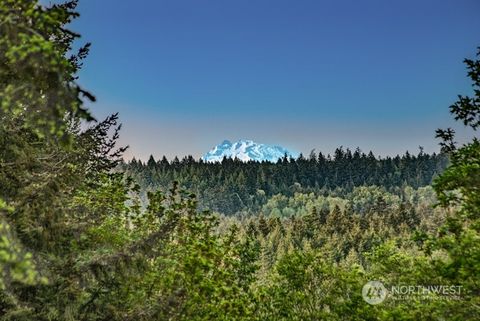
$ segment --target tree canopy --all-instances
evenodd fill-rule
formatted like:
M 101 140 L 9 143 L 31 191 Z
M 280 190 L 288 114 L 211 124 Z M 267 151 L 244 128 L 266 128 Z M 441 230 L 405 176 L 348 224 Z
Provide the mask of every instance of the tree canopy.
M 77 85 L 77 74 L 88 51 L 88 44 L 70 56 L 78 35 L 68 30 L 68 23 L 79 15 L 75 11 L 77 0 L 47 7 L 35 1 L 21 0 L 2 0 L 0 7 L 0 320 L 273 320 L 477 320 L 480 313 L 479 277 L 480 273 L 480 143 L 477 138 L 458 147 L 453 129 L 438 130 L 444 152 L 440 155 L 406 154 L 401 157 L 381 159 L 339 148 L 332 159 L 318 155 L 294 160 L 284 159 L 277 163 L 243 163 L 227 159 L 217 164 L 207 164 L 191 159 L 123 163 L 121 158 L 125 148 L 116 146 L 120 128 L 116 114 L 96 122 L 84 104 L 94 96 Z M 458 297 L 453 298 L 432 292 L 398 301 L 389 296 L 382 304 L 370 305 L 362 296 L 362 287 L 370 280 L 378 280 L 387 285 L 443 285 L 460 289 Z M 480 60 L 467 60 L 468 76 L 473 81 L 474 96 L 460 96 L 450 110 L 455 119 L 476 132 L 480 121 Z M 214 207 L 218 214 L 207 211 L 205 207 Z

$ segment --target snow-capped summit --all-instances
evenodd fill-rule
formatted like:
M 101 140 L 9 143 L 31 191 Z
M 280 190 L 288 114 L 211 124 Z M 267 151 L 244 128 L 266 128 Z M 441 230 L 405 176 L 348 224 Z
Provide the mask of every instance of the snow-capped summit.
M 221 161 L 224 157 L 231 158 L 237 158 L 243 161 L 247 161 L 251 160 L 258 161 L 266 161 L 275 162 L 286 154 L 290 157 L 297 158 L 299 153 L 290 151 L 280 146 L 255 143 L 251 140 L 240 140 L 234 143 L 233 143 L 228 140 L 224 140 L 223 142 L 215 147 L 202 157 L 203 160 L 210 162 Z

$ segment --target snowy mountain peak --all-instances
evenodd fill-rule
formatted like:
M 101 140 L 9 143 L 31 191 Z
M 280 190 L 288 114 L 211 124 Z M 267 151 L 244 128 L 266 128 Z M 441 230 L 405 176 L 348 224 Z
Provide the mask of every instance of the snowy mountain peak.
M 225 146 L 231 146 L 232 143 L 228 140 L 224 140 L 220 145 Z
M 290 157 L 297 158 L 299 153 L 290 151 L 280 146 L 256 143 L 251 140 L 240 140 L 234 143 L 233 143 L 228 140 L 224 140 L 221 144 L 217 145 L 201 158 L 204 160 L 210 162 L 222 161 L 223 157 L 232 158 L 237 158 L 243 161 L 247 161 L 251 160 L 258 161 L 266 161 L 275 162 L 286 154 Z

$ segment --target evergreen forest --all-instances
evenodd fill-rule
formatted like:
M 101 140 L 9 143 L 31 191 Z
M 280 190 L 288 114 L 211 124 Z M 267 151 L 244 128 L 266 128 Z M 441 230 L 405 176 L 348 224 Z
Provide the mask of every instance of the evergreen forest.
M 453 123 L 470 129 L 473 138 L 460 145 L 452 128 L 438 129 L 439 154 L 407 153 L 394 157 L 376 157 L 373 153 L 339 147 L 332 156 L 314 152 L 296 159 L 284 158 L 275 163 L 226 159 L 217 163 L 206 163 L 191 157 L 124 161 L 125 147 L 117 144 L 122 131 L 117 113 L 100 120 L 88 108 L 95 100 L 94 90 L 81 87 L 78 75 L 91 46 L 80 41 L 80 35 L 70 30 L 68 25 L 78 17 L 77 0 L 48 5 L 29 0 L 0 0 L 0 321 L 67 321 L 240 320 L 250 321 L 354 320 L 478 320 L 480 313 L 480 141 L 475 136 L 480 125 L 480 48 L 464 61 L 473 90 L 471 94 L 460 93 L 449 108 Z M 380 288 L 365 288 L 367 282 L 376 280 L 386 288 L 403 287 L 423 290 L 405 296 Z M 449 291 L 424 291 L 427 286 L 442 286 Z

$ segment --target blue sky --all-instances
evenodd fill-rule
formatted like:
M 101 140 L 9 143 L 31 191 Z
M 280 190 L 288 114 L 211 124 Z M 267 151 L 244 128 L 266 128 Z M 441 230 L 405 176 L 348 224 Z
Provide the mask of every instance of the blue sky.
M 136 0 L 81 0 L 78 9 L 82 16 L 70 26 L 82 35 L 82 41 L 93 42 L 91 53 L 80 76 L 81 83 L 99 98 L 92 110 L 99 118 L 118 110 L 124 127 L 121 142 L 131 146 L 126 156 L 145 159 L 151 154 L 157 157 L 191 154 L 198 157 L 223 140 L 250 139 L 260 142 L 279 144 L 306 153 L 313 149 L 329 153 L 337 146 L 356 147 L 382 155 L 394 155 L 409 150 L 416 153 L 420 144 L 429 152 L 439 150 L 434 135 L 435 128 L 453 125 L 447 109 L 459 93 L 470 93 L 471 89 L 462 60 L 473 55 L 480 44 L 480 2 L 476 0 L 408 0 L 396 1 L 374 0 L 314 0 Z

